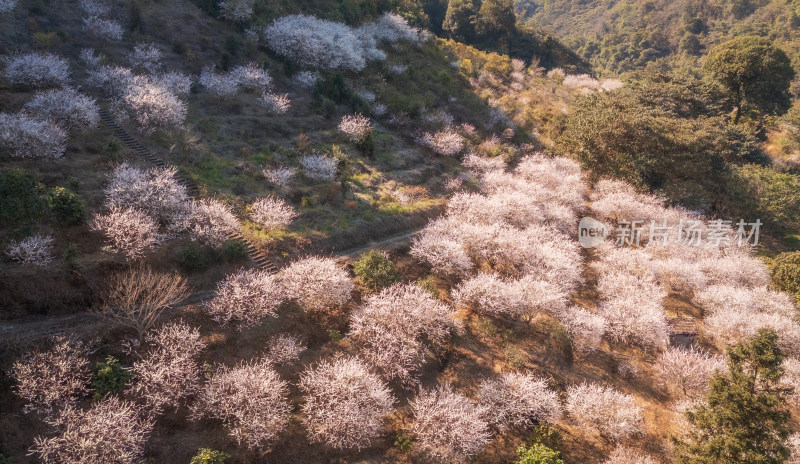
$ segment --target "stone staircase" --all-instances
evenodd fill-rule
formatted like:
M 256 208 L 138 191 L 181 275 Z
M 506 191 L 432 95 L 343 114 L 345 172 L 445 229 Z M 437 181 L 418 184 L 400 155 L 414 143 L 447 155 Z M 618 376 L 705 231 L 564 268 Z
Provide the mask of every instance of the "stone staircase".
M 105 109 L 101 109 L 99 113 L 101 119 L 106 126 L 111 129 L 115 136 L 149 162 L 158 167 L 166 168 L 170 166 L 167 162 L 155 155 L 121 127 Z M 272 274 L 277 273 L 278 269 L 272 261 L 264 253 L 260 251 L 248 240 L 241 233 L 237 232 L 229 235 L 229 239 L 234 240 L 239 240 L 245 243 L 247 252 L 249 258 L 257 268 L 265 270 Z M 199 187 L 194 181 L 179 173 L 175 176 L 179 183 L 185 187 L 188 194 L 193 197 L 200 197 L 200 192 Z

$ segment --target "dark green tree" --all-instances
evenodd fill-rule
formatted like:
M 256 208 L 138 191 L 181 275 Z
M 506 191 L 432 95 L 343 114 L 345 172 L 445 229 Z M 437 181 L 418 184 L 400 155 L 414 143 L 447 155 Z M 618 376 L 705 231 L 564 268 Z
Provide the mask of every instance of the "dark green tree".
M 45 187 L 31 174 L 19 169 L 0 169 L 0 229 L 25 230 L 40 220 L 49 209 L 47 194 Z
M 704 65 L 704 70 L 727 89 L 736 105 L 734 124 L 738 123 L 742 110 L 755 110 L 766 113 L 784 113 L 792 105 L 789 91 L 790 83 L 795 74 L 788 57 L 784 51 L 773 45 L 771 41 L 765 38 L 753 36 L 740 36 L 711 49 Z
M 789 427 L 790 413 L 786 405 L 787 389 L 779 383 L 784 371 L 781 366 L 785 356 L 777 345 L 778 337 L 774 329 L 760 329 L 750 341 L 736 345 L 728 350 L 728 362 L 729 372 L 725 374 L 716 373 L 712 379 L 706 405 L 702 405 L 687 413 L 688 420 L 697 428 L 690 434 L 688 442 L 674 439 L 676 446 L 676 464 L 710 464 L 727 463 L 750 464 L 781 464 L 790 455 L 786 443 L 791 431 Z
M 516 30 L 516 15 L 514 9 L 512 0 L 484 0 L 479 10 L 477 19 L 478 31 L 482 39 L 492 41 L 502 39 L 508 40 L 509 37 L 513 36 Z
M 400 275 L 396 269 L 395 264 L 382 252 L 375 250 L 371 250 L 360 257 L 354 264 L 354 272 L 361 282 L 371 290 L 376 291 L 400 280 Z
M 454 40 L 470 43 L 474 41 L 476 36 L 475 29 L 475 24 L 478 8 L 474 0 L 450 0 L 447 9 L 442 27 Z

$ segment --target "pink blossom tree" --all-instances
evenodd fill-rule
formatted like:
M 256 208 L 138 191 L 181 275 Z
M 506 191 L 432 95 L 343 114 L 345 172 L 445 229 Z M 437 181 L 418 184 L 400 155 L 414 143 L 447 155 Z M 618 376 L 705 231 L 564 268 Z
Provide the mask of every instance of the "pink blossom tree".
M 627 447 L 621 446 L 617 446 L 609 457 L 603 464 L 657 464 L 660 462 L 642 451 Z
M 426 350 L 441 351 L 446 345 L 452 333 L 460 328 L 453 316 L 454 310 L 445 304 L 432 298 L 430 294 L 416 285 L 398 283 L 384 289 L 377 295 L 370 296 L 363 305 L 352 313 L 350 323 L 350 334 L 361 348 L 361 354 L 368 362 L 376 367 L 387 380 L 397 380 L 406 385 L 415 385 L 417 372 L 424 362 Z
M 215 296 L 205 306 L 205 310 L 221 325 L 235 324 L 241 327 L 253 326 L 266 317 L 275 315 L 278 308 L 287 298 L 278 278 L 263 270 L 251 269 L 249 270 L 243 269 L 228 276 L 218 284 Z
M 328 362 L 324 361 L 302 374 L 299 387 L 305 395 L 305 402 L 303 406 L 303 422 L 309 432 L 312 441 L 323 443 L 335 449 L 362 449 L 370 445 L 384 430 L 384 417 L 391 412 L 395 400 L 389 389 L 377 375 L 370 373 L 365 364 L 357 358 L 338 358 Z
M 562 415 L 562 410 L 557 393 L 549 389 L 546 379 L 538 378 L 534 375 L 511 372 L 502 375 L 496 378 L 483 381 L 480 385 L 479 396 L 480 403 L 486 408 L 488 422 L 499 430 L 503 430 L 509 427 L 528 427 L 539 422 L 553 422 L 559 420 Z
M 353 143 L 361 143 L 369 137 L 373 130 L 373 127 L 368 117 L 358 114 L 353 115 L 345 115 L 341 120 L 338 126 L 339 131 L 346 135 Z
M 145 336 L 145 342 L 148 347 L 146 353 L 131 367 L 136 379 L 132 388 L 133 394 L 143 399 L 147 405 L 158 413 L 165 408 L 177 408 L 181 400 L 197 392 L 199 388 L 200 374 L 197 358 L 205 346 L 198 329 L 189 326 L 182 322 L 167 324 Z
M 138 209 L 118 207 L 111 205 L 106 213 L 95 214 L 91 225 L 92 229 L 103 233 L 108 239 L 114 249 L 125 255 L 128 260 L 135 260 L 141 258 L 147 250 L 158 244 L 161 238 L 158 231 L 158 224 L 153 218 Z
M 267 346 L 267 359 L 272 363 L 278 365 L 285 365 L 293 363 L 299 359 L 300 355 L 306 348 L 299 337 L 295 335 L 281 334 L 270 339 Z
M 221 421 L 238 444 L 254 449 L 268 449 L 279 435 L 283 432 L 288 424 L 291 408 L 287 400 L 288 384 L 282 380 L 266 360 L 244 363 L 234 367 L 220 366 L 201 391 L 193 409 L 193 418 L 211 417 Z
M 88 349 L 84 343 L 64 337 L 55 339 L 53 348 L 45 351 L 34 350 L 13 363 L 10 373 L 16 384 L 14 388 L 15 393 L 26 401 L 24 411 L 41 413 L 46 417 L 52 417 L 62 408 L 87 392 L 88 388 L 90 364 L 88 358 Z
M 58 419 L 57 435 L 53 437 L 36 437 L 31 453 L 37 455 L 41 461 L 48 464 L 65 463 L 75 464 L 88 462 L 130 464 L 140 462 L 143 456 L 145 446 L 154 425 L 149 419 L 143 418 L 134 404 L 120 400 L 114 396 L 110 396 L 96 403 L 86 412 L 69 406 Z
M 347 271 L 332 258 L 308 257 L 294 262 L 282 270 L 279 277 L 287 298 L 294 301 L 307 311 L 321 311 L 327 308 L 335 307 L 343 305 L 350 300 L 354 285 Z
M 668 347 L 657 359 L 655 369 L 662 383 L 667 386 L 672 392 L 681 394 L 687 399 L 699 400 L 707 394 L 711 377 L 717 371 L 723 372 L 727 367 L 723 358 L 699 350 L 693 347 L 688 349 L 676 347 Z
M 411 430 L 424 454 L 440 462 L 464 462 L 481 451 L 491 439 L 489 425 L 484 418 L 487 414 L 486 408 L 472 403 L 468 398 L 453 390 L 449 384 L 444 384 L 429 390 L 422 390 L 410 404 L 414 420 Z
M 644 431 L 644 422 L 641 414 L 642 408 L 637 405 L 632 396 L 619 392 L 613 388 L 594 383 L 584 383 L 568 387 L 566 409 L 572 419 L 581 427 L 594 430 L 604 436 L 617 441 L 636 435 Z
M 225 243 L 229 238 L 231 234 L 238 232 L 240 228 L 239 223 L 233 213 L 231 207 L 213 199 L 206 198 L 192 203 L 192 211 L 188 226 L 189 231 L 193 238 L 203 243 L 218 247 Z

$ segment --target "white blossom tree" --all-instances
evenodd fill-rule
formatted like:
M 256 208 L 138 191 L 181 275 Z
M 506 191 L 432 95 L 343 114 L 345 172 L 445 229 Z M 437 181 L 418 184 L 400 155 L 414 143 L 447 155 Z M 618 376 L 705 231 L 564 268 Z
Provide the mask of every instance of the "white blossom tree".
M 156 82 L 145 76 L 133 76 L 123 96 L 123 101 L 141 130 L 145 133 L 150 133 L 158 128 L 172 126 L 179 126 L 183 124 L 187 113 L 186 104 L 182 101 L 164 85 Z
M 304 169 L 304 173 L 310 178 L 316 180 L 322 180 L 329 181 L 334 179 L 338 171 L 338 163 L 336 159 L 324 155 L 316 154 L 302 156 L 299 161 Z
M 312 441 L 323 443 L 335 449 L 361 449 L 366 447 L 384 431 L 384 417 L 391 412 L 395 400 L 389 389 L 377 375 L 370 373 L 365 364 L 356 358 L 338 358 L 328 362 L 324 361 L 302 374 L 299 386 L 300 390 L 305 393 L 305 402 L 303 406 L 303 422 L 309 432 Z
M 444 384 L 433 389 L 421 391 L 410 404 L 414 420 L 411 430 L 424 453 L 440 462 L 464 462 L 481 451 L 491 439 L 489 425 L 484 418 L 487 414 L 486 408 L 472 403 L 468 398 L 453 390 L 449 384 Z
M 342 268 L 333 258 L 308 257 L 292 263 L 283 269 L 279 276 L 287 298 L 294 301 L 307 311 L 321 311 L 327 308 L 341 306 L 350 300 L 354 285 L 347 271 Z
M 373 127 L 369 118 L 359 114 L 353 115 L 345 115 L 341 120 L 338 126 L 339 131 L 346 135 L 353 143 L 360 143 L 367 139 L 373 131 Z
M 566 409 L 572 419 L 581 427 L 594 430 L 604 436 L 616 441 L 622 440 L 644 432 L 644 422 L 641 414 L 642 408 L 637 405 L 632 396 L 619 392 L 613 388 L 594 383 L 585 383 L 568 387 Z
M 122 163 L 116 167 L 108 179 L 108 185 L 104 190 L 107 205 L 120 208 L 134 208 L 147 213 L 162 223 L 167 225 L 169 230 L 175 232 L 185 227 L 191 213 L 191 203 L 185 186 L 179 183 L 176 177 L 177 169 L 173 167 L 161 168 L 152 168 L 146 171 L 141 170 L 126 163 Z
M 266 360 L 243 363 L 234 367 L 219 366 L 215 373 L 201 391 L 193 408 L 193 418 L 211 417 L 221 421 L 237 443 L 252 449 L 268 449 L 275 440 L 284 430 L 288 424 L 291 408 L 287 400 L 288 386 Z
M 69 129 L 87 130 L 97 127 L 99 120 L 99 107 L 94 99 L 82 94 L 70 86 L 60 89 L 55 89 L 38 92 L 34 95 L 33 99 L 25 105 L 24 109 L 42 119 L 55 121 Z
M 16 85 L 36 88 L 64 86 L 69 82 L 69 66 L 67 60 L 49 53 L 28 52 L 14 54 L 1 58 L 5 68 L 4 73 L 5 77 L 12 85 Z
M 251 206 L 251 216 L 254 222 L 268 229 L 278 229 L 288 227 L 299 215 L 295 210 L 282 199 L 271 197 L 267 197 L 256 200 Z
M 149 333 L 144 339 L 148 348 L 145 354 L 132 365 L 132 372 L 136 375 L 132 390 L 133 394 L 143 399 L 147 405 L 158 413 L 165 408 L 177 408 L 181 400 L 198 392 L 201 373 L 196 359 L 205 346 L 198 329 L 189 326 L 182 322 L 167 324 Z
M 253 13 L 254 0 L 224 0 L 219 4 L 220 14 L 224 19 L 234 22 L 245 22 L 249 20 Z
M 286 114 L 291 107 L 291 100 L 288 94 L 279 94 L 271 92 L 264 92 L 261 97 L 261 101 L 270 112 L 279 115 Z
M 107 40 L 121 40 L 123 36 L 123 30 L 121 25 L 117 21 L 101 17 L 96 15 L 88 16 L 83 18 L 83 30 L 89 34 L 96 38 Z
M 10 373 L 15 382 L 14 392 L 26 401 L 24 412 L 36 412 L 51 418 L 62 408 L 87 392 L 90 377 L 87 345 L 79 341 L 63 337 L 55 338 L 53 347 L 44 351 L 37 349 L 25 355 L 13 363 Z
M 23 112 L 15 114 L 0 113 L 0 147 L 5 147 L 11 151 L 12 156 L 19 158 L 53 158 L 58 159 L 63 157 L 66 150 L 67 132 L 51 121 L 31 116 Z
M 297 170 L 296 168 L 284 167 L 279 167 L 274 169 L 266 169 L 262 172 L 265 178 L 271 183 L 279 187 L 287 186 L 296 174 Z
M 540 422 L 553 422 L 559 420 L 562 415 L 562 410 L 557 393 L 549 389 L 546 380 L 530 374 L 510 372 L 493 379 L 484 380 L 480 385 L 479 398 L 482 405 L 486 407 L 488 422 L 499 430 L 503 430 L 509 427 L 528 427 Z
M 134 48 L 129 55 L 129 59 L 132 66 L 135 69 L 143 70 L 150 74 L 155 74 L 163 65 L 163 54 L 159 48 L 153 43 L 139 43 L 134 46 Z
M 34 235 L 18 241 L 11 241 L 6 250 L 6 254 L 13 260 L 22 264 L 32 264 L 38 266 L 45 266 L 53 260 L 53 245 L 55 239 L 51 236 Z
M 248 270 L 244 269 L 228 276 L 218 284 L 215 296 L 205 306 L 205 310 L 221 325 L 235 324 L 241 327 L 253 326 L 266 317 L 275 315 L 279 306 L 286 300 L 285 293 L 278 279 L 266 271 L 253 269 Z

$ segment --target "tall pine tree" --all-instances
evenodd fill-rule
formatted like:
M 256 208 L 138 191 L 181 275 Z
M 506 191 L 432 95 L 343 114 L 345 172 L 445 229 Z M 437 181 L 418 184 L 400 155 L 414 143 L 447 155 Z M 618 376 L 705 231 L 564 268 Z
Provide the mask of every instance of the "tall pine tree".
M 688 418 L 695 428 L 690 434 L 688 441 L 676 440 L 676 464 L 718 464 L 727 463 L 750 464 L 781 464 L 790 455 L 786 443 L 791 430 L 788 425 L 790 413 L 786 406 L 787 389 L 779 383 L 784 371 L 781 366 L 785 357 L 777 345 L 778 336 L 773 329 L 761 329 L 749 342 L 736 345 L 728 350 L 728 362 L 729 372 L 724 374 L 716 373 L 712 379 L 706 403 L 687 413 Z

